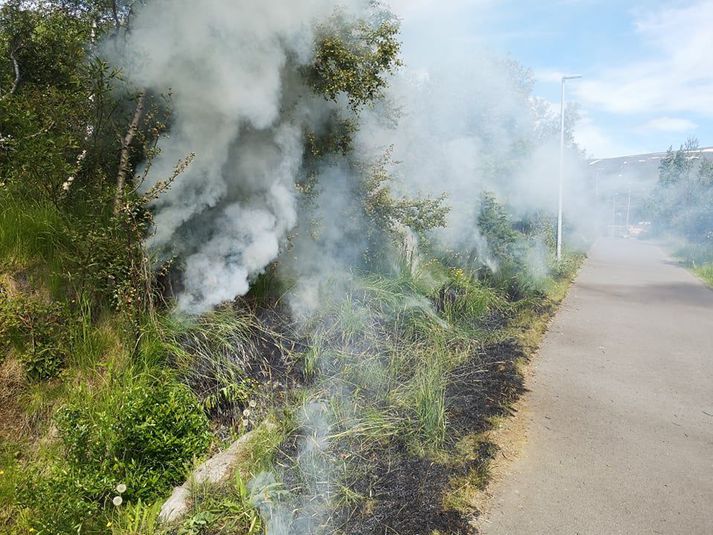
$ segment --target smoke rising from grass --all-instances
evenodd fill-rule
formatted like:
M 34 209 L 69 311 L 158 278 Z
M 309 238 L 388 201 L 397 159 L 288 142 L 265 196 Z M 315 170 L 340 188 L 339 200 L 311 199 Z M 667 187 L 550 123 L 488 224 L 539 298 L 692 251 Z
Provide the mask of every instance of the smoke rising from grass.
M 153 160 L 145 191 L 170 176 L 179 161 L 194 152 L 196 156 L 190 168 L 155 203 L 155 232 L 148 244 L 156 251 L 168 256 L 176 254 L 185 261 L 184 290 L 178 300 L 181 310 L 197 314 L 248 291 L 250 281 L 278 256 L 283 239 L 297 221 L 295 183 L 302 163 L 304 126 L 319 119 L 320 111 L 329 105 L 312 97 L 295 72 L 311 60 L 315 26 L 331 14 L 336 4 L 330 0 L 296 0 L 287 5 L 278 0 L 155 0 L 142 7 L 132 23 L 132 30 L 125 56 L 120 59 L 130 80 L 137 86 L 156 92 L 172 92 L 174 109 L 170 135 L 160 142 L 161 153 Z
M 367 267 L 384 275 L 400 271 L 404 253 L 413 267 L 418 261 L 418 239 L 406 228 L 402 244 L 388 242 L 386 233 L 372 233 L 374 223 L 364 214 L 363 165 L 375 162 L 393 145 L 393 189 L 397 198 L 438 197 L 445 192 L 450 209 L 446 227 L 427 233 L 432 247 L 439 253 L 467 251 L 475 267 L 500 267 L 478 222 L 481 192 L 493 191 L 518 214 L 543 209 L 553 213 L 557 164 L 549 145 L 540 142 L 536 109 L 529 95 L 526 75 L 515 65 L 482 52 L 468 65 L 407 69 L 395 76 L 384 101 L 361 110 L 354 154 L 327 158 L 318 165 L 315 189 L 308 198 L 297 193 L 296 183 L 305 179 L 305 131 L 318 132 L 333 111 L 352 117 L 345 97 L 332 102 L 315 95 L 300 75 L 300 69 L 311 62 L 317 26 L 334 12 L 332 0 L 295 0 L 287 5 L 279 0 L 155 0 L 140 11 L 134 23 L 125 64 L 129 78 L 138 87 L 174 94 L 173 124 L 151 168 L 145 190 L 172 174 L 177 162 L 189 154 L 197 154 L 190 168 L 154 203 L 155 231 L 148 244 L 159 255 L 179 257 L 184 285 L 177 301 L 182 312 L 200 313 L 249 291 L 251 281 L 279 256 L 279 275 L 293 283 L 287 299 L 293 314 L 313 342 L 321 398 L 305 406 L 300 418 L 301 439 L 295 455 L 302 485 L 296 494 L 286 497 L 275 491 L 280 474 L 262 474 L 250 485 L 256 502 L 274 535 L 317 533 L 329 524 L 334 488 L 332 435 L 337 411 L 350 422 L 359 415 L 353 393 L 376 396 L 371 390 L 383 376 L 381 342 L 389 339 L 379 323 L 388 312 L 373 312 L 368 302 L 360 303 L 356 271 Z M 400 314 L 416 310 L 434 324 L 440 321 L 427 298 L 412 297 L 398 304 Z M 544 246 L 539 242 L 521 251 L 524 261 L 538 277 L 544 277 Z M 348 8 L 361 17 L 368 11 L 367 2 L 352 0 Z
M 398 120 L 379 109 L 365 117 L 359 136 L 359 151 L 374 158 L 386 147 L 394 145 L 393 159 L 398 162 L 395 171 L 403 194 L 436 196 L 445 192 L 450 210 L 446 227 L 433 231 L 434 245 L 444 253 L 475 251 L 475 261 L 496 272 L 499 266 L 478 226 L 479 199 L 483 191 L 493 192 L 515 220 L 541 213 L 551 218 L 556 216 L 559 176 L 559 116 L 540 100 L 531 96 L 531 81 L 528 71 L 513 61 L 499 57 L 485 50 L 475 50 L 466 63 L 444 60 L 444 64 L 412 70 L 408 68 L 393 80 L 388 93 L 388 100 L 398 112 Z M 566 181 L 565 188 L 566 223 L 572 234 L 590 234 L 599 216 L 591 201 L 593 196 L 581 155 L 576 147 L 568 147 L 565 156 Z M 524 260 L 540 257 L 524 252 Z M 533 271 L 541 272 L 541 266 L 533 266 Z

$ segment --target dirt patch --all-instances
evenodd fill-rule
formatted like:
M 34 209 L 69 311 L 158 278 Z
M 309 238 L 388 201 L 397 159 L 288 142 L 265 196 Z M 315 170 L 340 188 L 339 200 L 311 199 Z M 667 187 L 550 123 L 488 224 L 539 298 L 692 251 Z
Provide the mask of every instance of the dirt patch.
M 29 432 L 30 428 L 24 407 L 20 403 L 20 395 L 27 385 L 22 365 L 14 358 L 8 356 L 0 364 L 0 441 L 18 441 Z

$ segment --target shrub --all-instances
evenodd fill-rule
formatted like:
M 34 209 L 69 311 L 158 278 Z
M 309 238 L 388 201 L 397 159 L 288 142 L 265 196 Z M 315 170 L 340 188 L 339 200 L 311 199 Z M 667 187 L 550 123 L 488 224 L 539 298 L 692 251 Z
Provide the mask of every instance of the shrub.
M 69 341 L 67 323 L 67 309 L 59 303 L 53 302 L 47 303 L 34 297 L 5 298 L 0 305 L 0 347 L 11 347 L 15 349 L 29 379 L 36 381 L 51 379 L 60 373 L 66 362 Z
M 500 204 L 492 193 L 484 192 L 481 196 L 481 205 L 477 220 L 479 229 L 488 244 L 489 251 L 493 258 L 500 266 L 513 264 L 517 262 L 516 249 L 518 234 L 513 228 L 510 218 L 505 208 Z
M 56 417 L 56 423 L 63 448 L 62 455 L 44 471 L 29 474 L 19 500 L 33 511 L 32 528 L 49 533 L 77 533 L 78 529 L 91 529 L 97 522 L 96 513 L 106 506 L 113 507 L 111 500 L 117 494 L 116 487 L 120 482 L 127 486 L 121 500 L 150 502 L 184 479 L 187 465 L 206 450 L 211 440 L 208 430 L 208 420 L 195 397 L 188 388 L 167 377 L 156 379 L 142 378 L 123 389 L 109 390 L 101 400 L 84 396 L 60 409 Z

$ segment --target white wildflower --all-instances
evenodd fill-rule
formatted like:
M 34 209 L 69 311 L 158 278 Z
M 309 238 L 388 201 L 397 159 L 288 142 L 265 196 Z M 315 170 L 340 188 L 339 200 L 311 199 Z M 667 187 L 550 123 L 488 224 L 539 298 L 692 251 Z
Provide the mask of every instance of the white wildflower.
M 65 192 L 69 190 L 74 180 L 74 176 L 70 176 L 62 185 L 62 188 Z
M 127 486 L 125 484 L 121 483 L 117 485 L 116 490 L 119 494 L 123 494 L 127 490 Z
M 120 496 L 115 496 L 112 501 L 113 504 L 118 507 L 118 506 L 122 505 L 123 501 L 123 498 Z

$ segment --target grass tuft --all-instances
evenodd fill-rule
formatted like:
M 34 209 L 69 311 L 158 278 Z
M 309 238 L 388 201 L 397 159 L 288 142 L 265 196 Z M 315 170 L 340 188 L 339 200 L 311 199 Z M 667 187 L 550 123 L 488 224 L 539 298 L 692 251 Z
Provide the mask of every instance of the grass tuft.
M 694 273 L 704 281 L 708 286 L 713 287 L 713 263 L 700 266 L 694 267 Z

